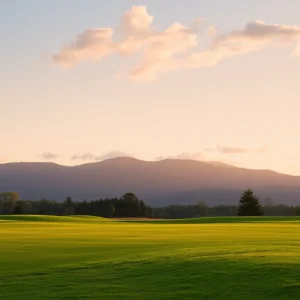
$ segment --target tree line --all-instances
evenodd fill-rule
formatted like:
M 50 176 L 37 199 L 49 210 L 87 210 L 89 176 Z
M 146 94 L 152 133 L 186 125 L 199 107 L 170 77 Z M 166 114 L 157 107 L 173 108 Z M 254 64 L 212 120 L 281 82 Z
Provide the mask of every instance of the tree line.
M 300 216 L 300 206 L 296 206 L 276 205 L 271 204 L 271 199 L 267 199 L 269 204 L 262 206 L 259 199 L 251 189 L 247 189 L 241 196 L 240 200 L 238 205 L 221 205 L 213 207 L 209 207 L 202 201 L 195 205 L 173 205 L 162 207 L 157 208 L 153 208 L 153 218 L 170 219 L 179 219 L 188 218 L 205 217 L 228 216 L 259 216 L 263 215 L 268 216 Z
M 27 214 L 50 215 L 88 215 L 109 218 L 152 218 L 152 208 L 148 206 L 133 193 L 126 193 L 121 198 L 103 199 L 91 201 L 75 202 L 69 197 L 62 203 L 56 201 L 43 199 L 38 201 L 20 200 L 17 193 L 0 193 L 0 214 Z
M 0 214 L 27 214 L 50 215 L 89 215 L 110 218 L 145 218 L 168 219 L 176 219 L 215 216 L 259 216 L 263 215 L 270 216 L 300 216 L 300 206 L 273 205 L 269 203 L 268 205 L 262 206 L 258 198 L 251 189 L 247 189 L 242 195 L 237 206 L 231 205 L 222 205 L 213 207 L 209 207 L 202 201 L 195 205 L 174 205 L 152 208 L 146 204 L 133 193 L 126 193 L 120 198 L 112 198 L 89 201 L 75 202 L 68 196 L 63 203 L 55 201 L 43 199 L 38 201 L 20 200 L 18 194 L 10 192 L 6 193 L 0 193 Z

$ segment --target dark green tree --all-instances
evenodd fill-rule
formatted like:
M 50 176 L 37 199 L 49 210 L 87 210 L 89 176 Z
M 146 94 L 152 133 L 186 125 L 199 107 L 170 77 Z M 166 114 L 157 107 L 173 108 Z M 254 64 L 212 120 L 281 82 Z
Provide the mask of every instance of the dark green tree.
M 75 206 L 73 201 L 72 201 L 71 197 L 67 197 L 64 203 L 65 209 L 65 214 L 68 215 L 73 215 L 75 210 Z
M 125 193 L 121 198 L 122 203 L 123 201 L 122 213 L 123 217 L 139 217 L 139 200 L 137 196 L 133 193 Z
M 32 202 L 27 200 L 28 201 L 24 200 L 26 201 L 17 201 L 17 205 L 19 205 L 21 207 L 23 214 L 29 214 L 33 213 L 33 211 Z
M 127 201 L 136 202 L 138 201 L 138 197 L 133 193 L 127 193 L 122 196 L 122 200 Z
M 247 191 L 244 191 L 240 199 L 238 207 L 238 216 L 260 216 L 264 215 L 262 207 L 259 200 L 257 196 L 255 196 L 253 190 L 249 189 L 245 190 Z
M 197 207 L 198 211 L 197 216 L 202 217 L 207 217 L 208 215 L 208 208 L 205 202 L 203 201 L 199 201 Z

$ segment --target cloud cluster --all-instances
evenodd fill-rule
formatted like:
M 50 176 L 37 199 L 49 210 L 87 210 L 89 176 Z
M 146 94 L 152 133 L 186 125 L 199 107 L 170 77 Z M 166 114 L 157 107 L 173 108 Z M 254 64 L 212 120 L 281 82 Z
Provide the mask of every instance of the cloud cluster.
M 152 26 L 154 17 L 149 14 L 145 6 L 133 6 L 128 12 L 127 10 L 121 19 L 120 24 L 116 29 L 110 28 L 104 28 L 90 29 L 77 36 L 75 40 L 61 49 L 59 53 L 53 56 L 54 62 L 63 67 L 71 67 L 82 61 L 98 62 L 109 55 L 116 54 L 123 56 L 137 54 L 141 56 L 140 60 L 137 63 L 129 72 L 129 78 L 135 80 L 149 80 L 153 79 L 157 73 L 172 71 L 179 68 L 179 60 L 176 55 L 184 54 L 190 49 L 198 45 L 197 27 L 200 22 L 199 20 L 194 21 L 189 28 L 177 23 L 171 24 L 166 30 L 162 31 L 155 30 Z
M 191 160 L 197 160 L 202 161 L 206 160 L 206 158 L 204 154 L 200 152 L 192 153 L 190 153 L 184 152 L 174 156 L 160 156 L 155 159 L 159 160 L 172 159 Z
M 58 158 L 59 156 L 58 154 L 50 152 L 46 152 L 41 155 L 43 159 L 50 160 Z
M 71 158 L 71 160 L 89 161 L 99 161 L 101 157 L 89 152 L 82 154 L 74 154 Z
M 218 152 L 222 154 L 237 154 L 256 153 L 261 153 L 259 154 L 267 153 L 269 150 L 269 148 L 265 145 L 258 148 L 253 148 L 255 149 L 249 148 L 243 148 L 228 146 L 218 146 L 215 148 L 205 148 L 204 150 L 207 152 L 214 152 L 214 151 Z
M 117 151 L 113 151 L 105 153 L 101 155 L 96 155 L 92 153 L 88 152 L 83 154 L 74 154 L 71 158 L 71 160 L 88 161 L 99 161 L 120 157 L 122 157 L 133 156 L 124 152 L 116 150 Z
M 217 149 L 217 151 L 223 154 L 244 154 L 250 151 L 249 149 L 244 148 L 240 148 L 225 146 L 218 146 Z
M 208 26 L 206 33 L 212 39 L 211 44 L 207 49 L 200 51 L 199 46 L 200 42 L 199 27 L 204 21 L 200 19 L 194 20 L 188 27 L 176 22 L 164 30 L 158 30 L 153 27 L 154 17 L 149 14 L 145 6 L 134 6 L 121 17 L 120 24 L 115 28 L 103 28 L 89 29 L 78 35 L 74 41 L 62 48 L 58 54 L 53 55 L 53 61 L 63 67 L 71 67 L 82 61 L 97 62 L 112 54 L 117 54 L 123 57 L 134 55 L 140 57 L 128 73 L 128 77 L 133 80 L 152 80 L 160 73 L 173 71 L 178 69 L 207 67 L 215 65 L 223 59 L 261 50 L 270 45 L 277 43 L 284 45 L 300 40 L 300 26 L 284 25 L 270 25 L 260 21 L 250 22 L 241 30 L 237 30 L 225 35 L 217 35 L 216 26 Z M 300 42 L 291 55 L 300 57 Z
M 227 58 L 252 52 L 262 50 L 268 46 L 274 44 L 280 44 L 284 45 L 296 41 L 300 39 L 300 26 L 278 25 L 269 25 L 261 21 L 256 21 L 247 23 L 244 29 L 239 31 L 234 31 L 226 35 L 219 36 L 215 38 L 210 49 L 206 51 L 195 53 L 187 58 L 187 67 L 196 68 L 207 66 L 212 66 L 224 59 Z M 296 49 L 292 54 L 297 55 L 298 51 Z

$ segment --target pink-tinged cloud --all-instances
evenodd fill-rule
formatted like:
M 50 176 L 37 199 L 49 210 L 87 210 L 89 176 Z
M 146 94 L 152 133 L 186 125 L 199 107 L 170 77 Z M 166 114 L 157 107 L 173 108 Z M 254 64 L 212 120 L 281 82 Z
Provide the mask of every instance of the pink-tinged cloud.
M 207 32 L 208 35 L 212 37 L 215 37 L 217 34 L 217 30 L 216 26 L 209 26 Z
M 295 41 L 300 40 L 300 26 L 280 25 L 269 25 L 261 21 L 257 21 L 255 22 L 249 22 L 243 30 L 237 31 L 221 36 L 215 38 L 210 49 L 197 53 L 193 54 L 186 59 L 186 67 L 191 68 L 196 68 L 213 66 L 220 62 L 223 59 L 245 54 L 252 52 L 259 51 L 270 45 L 276 44 L 285 45 Z
M 52 57 L 54 62 L 63 67 L 71 67 L 82 61 L 97 62 L 112 54 L 117 54 L 123 57 L 130 55 L 140 55 L 141 57 L 137 64 L 128 71 L 128 77 L 132 80 L 143 80 L 145 81 L 154 79 L 158 73 L 174 71 L 180 67 L 180 61 L 176 56 L 183 55 L 189 50 L 198 45 L 198 38 L 197 33 L 200 23 L 204 21 L 199 19 L 192 22 L 191 27 L 186 27 L 179 23 L 173 23 L 166 29 L 162 31 L 156 30 L 152 25 L 154 17 L 149 14 L 145 6 L 134 6 L 128 12 L 127 10 L 121 19 L 120 24 L 115 30 L 111 28 L 104 28 L 90 29 L 77 36 L 74 41 L 62 48 L 60 52 Z
M 217 147 L 217 151 L 218 151 L 224 154 L 244 154 L 249 152 L 251 150 L 244 148 L 240 148 L 224 146 L 219 146 Z
M 96 29 L 90 29 L 86 31 L 79 35 L 76 40 L 63 48 L 60 53 L 53 56 L 53 61 L 63 67 L 68 68 L 73 66 L 81 61 L 97 62 L 101 60 L 106 56 L 110 55 L 114 50 L 114 45 L 112 41 L 113 30 L 109 28 L 100 28 Z
M 59 155 L 55 153 L 51 152 L 46 152 L 42 154 L 42 158 L 48 160 L 55 159 L 59 157 Z
M 153 80 L 158 73 L 168 72 L 176 70 L 180 67 L 180 62 L 177 57 L 177 55 L 183 54 L 198 45 L 197 36 L 190 28 L 185 27 L 179 23 L 174 23 L 162 33 L 156 34 L 148 38 L 148 40 L 145 45 L 142 58 L 138 64 L 130 72 L 130 79 L 137 80 Z
M 265 145 L 258 148 L 243 148 L 227 146 L 217 146 L 215 149 L 211 148 L 206 148 L 206 151 L 214 151 L 214 150 L 221 153 L 222 154 L 240 154 L 255 153 L 259 153 L 261 154 L 269 152 L 269 148 Z
M 71 158 L 72 160 L 87 161 L 100 161 L 104 160 L 109 159 L 120 157 L 123 157 L 134 156 L 125 152 L 116 150 L 117 151 L 113 151 L 105 153 L 101 155 L 96 155 L 92 153 L 89 152 L 81 154 L 74 154 Z
M 134 36 L 139 36 L 143 35 L 148 34 L 150 33 L 151 29 L 150 27 L 154 19 L 154 17 L 150 15 L 149 14 L 146 7 L 144 6 L 133 6 L 130 10 L 126 11 L 122 17 L 120 23 L 119 30 L 125 37 Z
M 127 72 L 129 80 L 140 80 L 147 81 L 156 79 L 157 74 L 189 68 L 198 68 L 214 66 L 224 59 L 261 50 L 270 45 L 285 45 L 300 40 L 300 27 L 291 25 L 270 25 L 260 21 L 250 22 L 241 30 L 237 30 L 228 34 L 216 36 L 217 32 L 215 26 L 208 26 L 206 33 L 213 39 L 211 45 L 206 49 L 199 51 L 199 27 L 203 22 L 203 18 L 192 21 L 190 26 L 185 26 L 176 21 L 164 30 L 157 30 L 153 25 L 154 17 L 149 14 L 145 6 L 134 6 L 121 17 L 120 24 L 115 28 L 103 28 L 89 29 L 77 36 L 75 40 L 63 47 L 59 53 L 53 56 L 53 61 L 63 67 L 71 67 L 82 61 L 97 62 L 113 54 L 117 54 L 124 58 L 130 55 L 140 56 L 140 60 Z M 292 53 L 293 57 L 300 55 L 300 45 Z
M 171 156 L 162 156 L 155 158 L 158 160 L 172 159 L 191 160 L 195 160 L 202 161 L 206 160 L 206 158 L 204 154 L 200 152 L 192 153 L 184 152 L 177 155 Z

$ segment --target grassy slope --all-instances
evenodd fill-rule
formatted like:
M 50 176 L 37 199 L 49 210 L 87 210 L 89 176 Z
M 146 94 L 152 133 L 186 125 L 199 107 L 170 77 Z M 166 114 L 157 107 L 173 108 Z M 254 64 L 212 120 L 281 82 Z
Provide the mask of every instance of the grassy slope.
M 218 218 L 215 224 L 175 224 L 171 225 L 161 223 L 103 222 L 103 219 L 91 218 L 66 217 L 49 222 L 52 217 L 42 217 L 38 219 L 30 217 L 1 217 L 0 228 L 0 298 L 7 299 L 164 299 L 298 299 L 300 291 L 300 224 L 296 218 L 283 222 L 269 218 L 263 223 L 255 223 L 253 219 Z M 211 218 L 205 220 L 212 223 Z

